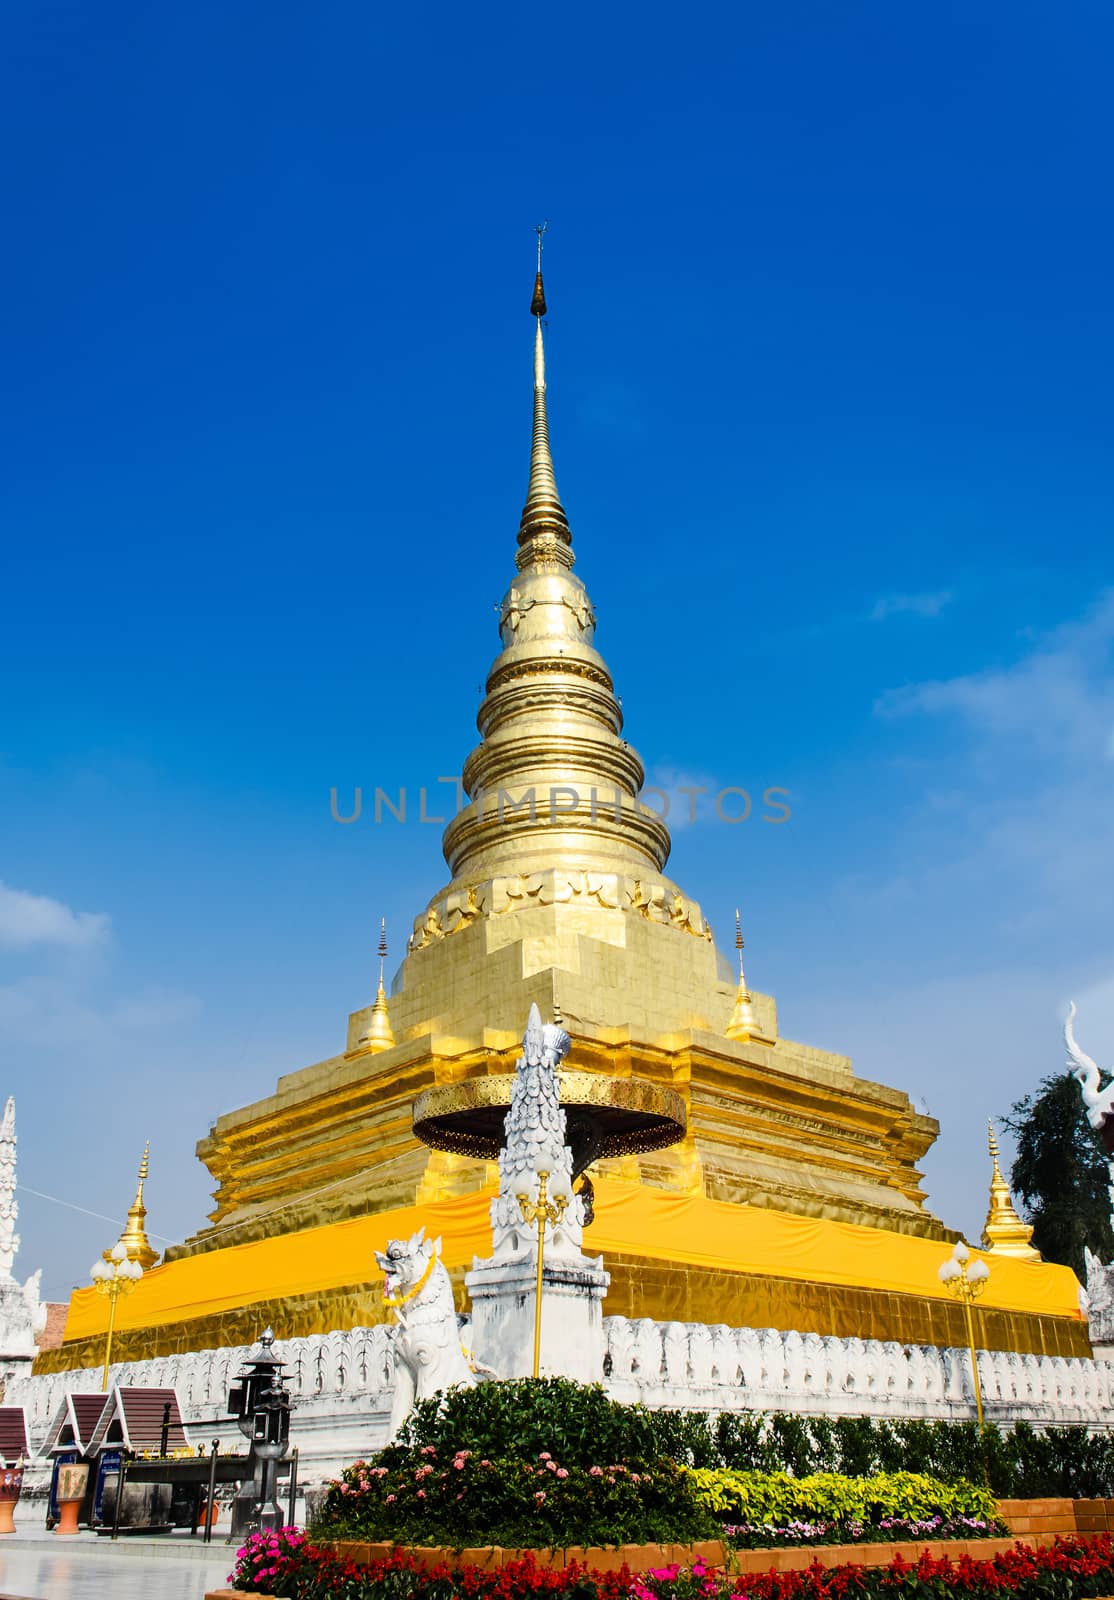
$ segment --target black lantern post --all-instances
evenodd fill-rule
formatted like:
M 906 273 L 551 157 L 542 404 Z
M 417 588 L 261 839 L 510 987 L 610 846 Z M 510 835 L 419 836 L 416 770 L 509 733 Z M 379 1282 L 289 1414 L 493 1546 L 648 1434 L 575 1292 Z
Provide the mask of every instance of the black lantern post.
M 274 1336 L 270 1328 L 266 1328 L 229 1393 L 228 1410 L 249 1442 L 251 1473 L 240 1485 L 233 1506 L 233 1536 L 237 1536 L 257 1528 L 275 1528 L 283 1525 L 283 1515 L 277 1503 L 278 1464 L 287 1454 L 292 1404 L 290 1393 L 283 1383 L 284 1365 L 273 1352 Z

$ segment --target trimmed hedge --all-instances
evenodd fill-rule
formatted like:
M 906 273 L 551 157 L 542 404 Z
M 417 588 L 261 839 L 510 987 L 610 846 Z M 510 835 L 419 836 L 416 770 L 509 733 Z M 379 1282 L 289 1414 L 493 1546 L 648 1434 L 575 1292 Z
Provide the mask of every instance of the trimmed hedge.
M 880 1524 L 886 1518 L 928 1519 L 938 1515 L 949 1519 L 967 1516 L 994 1523 L 998 1514 L 996 1498 L 989 1490 L 963 1481 L 947 1484 L 924 1475 L 905 1472 L 858 1478 L 826 1473 L 797 1478 L 785 1474 L 693 1469 L 691 1474 L 703 1503 L 724 1521 L 786 1527 L 792 1521 L 819 1520 L 837 1524 L 848 1523 Z
M 854 1477 L 908 1471 L 945 1481 L 986 1482 L 1000 1498 L 1114 1498 L 1114 1434 L 1091 1435 L 1084 1426 L 1037 1429 L 1023 1421 L 1007 1429 L 989 1423 L 981 1439 L 975 1422 L 805 1417 L 789 1413 L 725 1413 L 711 1418 L 700 1412 L 655 1410 L 611 1401 L 600 1386 L 582 1386 L 560 1378 L 479 1385 L 418 1406 L 399 1441 L 405 1446 L 433 1445 L 442 1453 L 471 1448 L 478 1456 L 533 1459 L 546 1449 L 569 1467 L 603 1462 L 651 1462 L 665 1458 L 698 1468 L 790 1473 L 797 1477 L 829 1472 Z
M 916 1419 L 808 1418 L 786 1413 L 721 1415 L 704 1423 L 709 1446 L 698 1445 L 690 1458 L 693 1465 L 756 1471 L 788 1471 L 799 1478 L 816 1472 L 839 1472 L 853 1477 L 904 1471 L 919 1473 L 947 1482 L 962 1479 L 987 1483 L 999 1498 L 1114 1498 L 1114 1433 L 1090 1434 L 1083 1425 L 1039 1430 L 1022 1421 L 1007 1430 L 988 1423 L 981 1438 L 975 1422 L 924 1421 Z

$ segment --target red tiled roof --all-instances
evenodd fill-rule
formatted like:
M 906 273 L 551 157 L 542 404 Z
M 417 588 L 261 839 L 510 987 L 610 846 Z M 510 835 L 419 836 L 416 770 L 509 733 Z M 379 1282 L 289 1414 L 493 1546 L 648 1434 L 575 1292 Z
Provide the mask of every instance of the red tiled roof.
M 62 1401 L 55 1415 L 42 1447 L 40 1455 L 48 1455 L 56 1448 L 72 1447 L 84 1452 L 87 1448 L 101 1415 L 109 1401 L 109 1396 L 101 1392 L 70 1393 Z M 62 1440 L 63 1433 L 67 1433 L 67 1439 Z
M 0 1406 L 0 1454 L 8 1464 L 12 1463 L 21 1455 L 25 1457 L 30 1454 L 29 1450 L 25 1409 L 21 1406 Z
M 94 1451 L 114 1442 L 109 1436 L 114 1421 L 120 1424 L 124 1442 L 130 1449 L 158 1451 L 161 1446 L 163 1416 L 166 1406 L 170 1406 L 167 1451 L 193 1448 L 185 1430 L 175 1389 L 129 1386 L 115 1388 L 97 1424 L 90 1443 L 90 1450 Z

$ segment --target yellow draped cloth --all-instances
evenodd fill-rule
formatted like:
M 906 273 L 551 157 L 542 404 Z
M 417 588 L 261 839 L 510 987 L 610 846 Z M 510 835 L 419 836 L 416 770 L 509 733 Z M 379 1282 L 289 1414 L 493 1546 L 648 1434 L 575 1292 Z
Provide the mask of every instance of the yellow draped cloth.
M 595 1182 L 595 1221 L 584 1233 L 584 1250 L 645 1260 L 951 1300 L 936 1271 L 949 1252 L 948 1245 L 879 1229 L 680 1194 L 612 1179 Z M 382 1282 L 373 1251 L 424 1226 L 431 1237 L 441 1236 L 445 1266 L 461 1267 L 490 1252 L 489 1190 L 458 1198 L 388 1211 L 181 1258 L 149 1270 L 133 1292 L 118 1302 L 116 1326 L 120 1331 L 161 1326 L 260 1302 Z M 1069 1268 L 990 1255 L 991 1276 L 981 1302 L 989 1308 L 1079 1319 L 1077 1280 Z M 64 1336 L 69 1341 L 105 1333 L 108 1302 L 91 1287 L 73 1293 Z

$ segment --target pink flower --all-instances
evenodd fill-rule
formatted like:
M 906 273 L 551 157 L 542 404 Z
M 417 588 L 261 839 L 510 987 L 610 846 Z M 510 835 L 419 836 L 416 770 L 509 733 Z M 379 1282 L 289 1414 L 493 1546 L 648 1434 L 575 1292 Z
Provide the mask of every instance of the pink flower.
M 556 1472 L 559 1470 L 555 1462 L 551 1458 L 546 1461 L 546 1468 L 550 1471 Z
M 482 1467 L 491 1467 L 492 1464 L 490 1460 L 483 1458 L 479 1464 Z
M 390 1504 L 396 1501 L 396 1495 L 392 1493 L 386 1497 L 386 1503 Z
M 603 1469 L 598 1466 L 592 1466 L 589 1470 L 589 1475 L 595 1477 L 599 1477 L 603 1476 Z
M 544 1490 L 539 1492 L 535 1493 L 534 1497 L 536 1502 L 540 1504 L 544 1503 L 546 1499 L 546 1494 Z
M 546 1451 L 542 1451 L 539 1455 L 538 1459 L 544 1462 L 547 1462 L 552 1459 L 550 1453 Z
M 556 1475 L 558 1479 L 565 1479 L 569 1476 L 567 1469 L 561 1468 L 556 1468 Z
M 422 1489 L 417 1490 L 417 1499 L 426 1499 L 426 1492 Z

